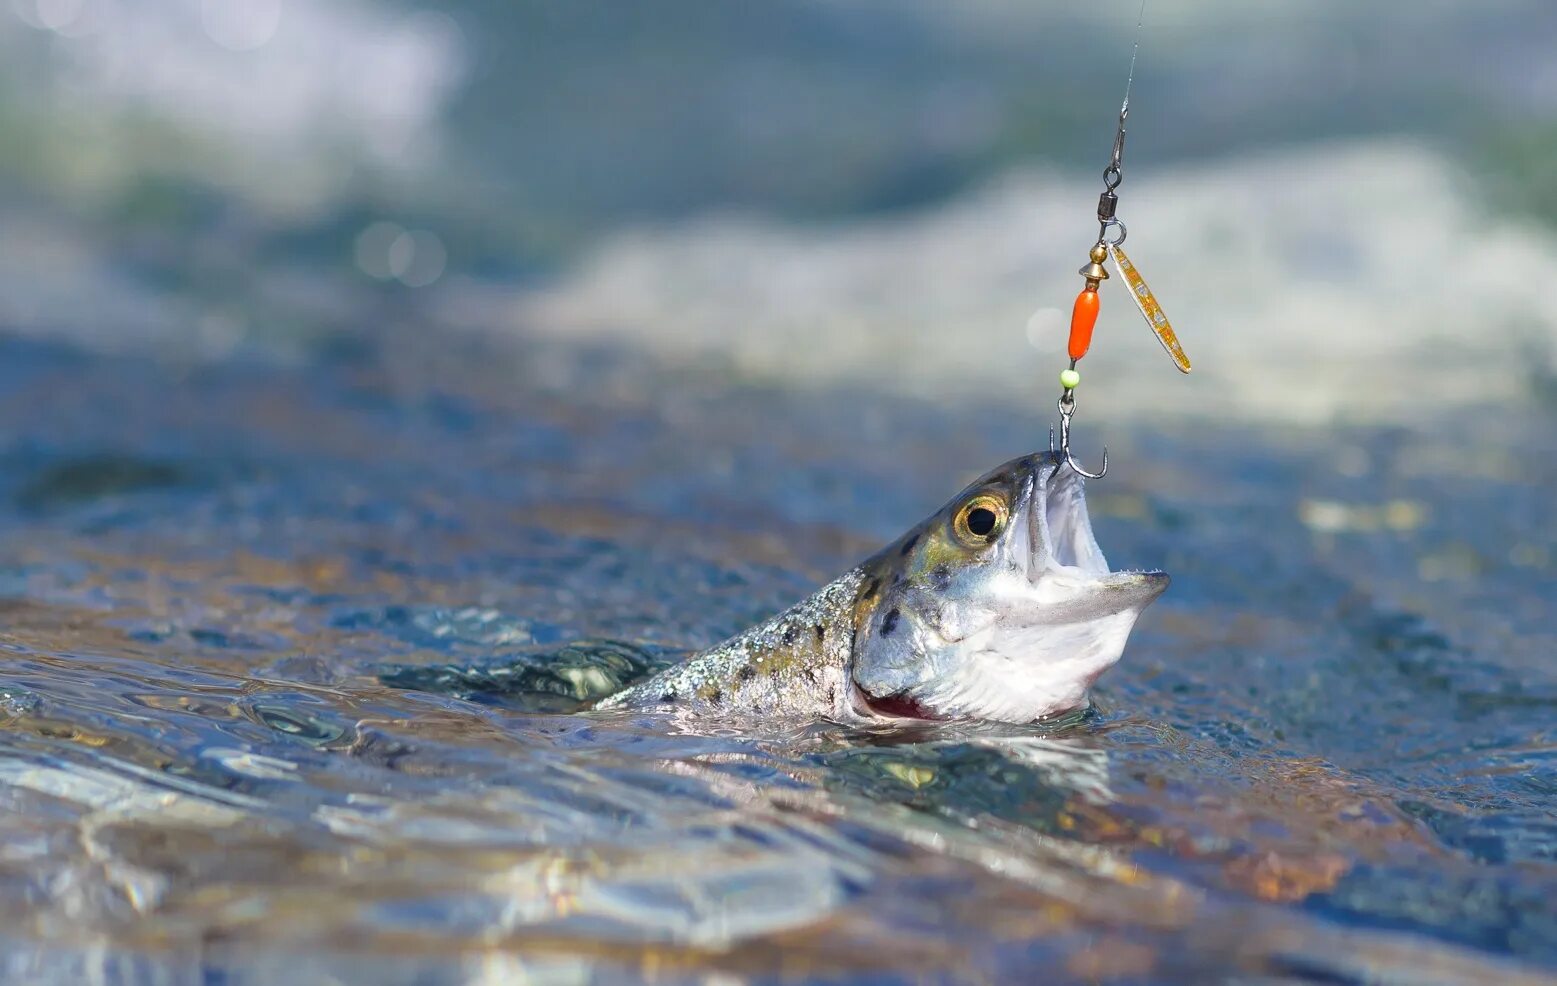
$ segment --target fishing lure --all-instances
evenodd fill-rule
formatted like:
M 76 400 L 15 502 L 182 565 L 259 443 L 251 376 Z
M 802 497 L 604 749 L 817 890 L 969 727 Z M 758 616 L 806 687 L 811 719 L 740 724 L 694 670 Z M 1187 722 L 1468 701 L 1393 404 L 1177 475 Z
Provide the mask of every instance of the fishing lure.
M 1070 445 L 1071 420 L 1076 408 L 1075 391 L 1081 380 L 1076 366 L 1089 350 L 1101 305 L 1098 292 L 1101 283 L 1111 277 L 1103 262 L 1111 258 L 1120 278 L 1127 284 L 1134 302 L 1156 337 L 1181 373 L 1189 373 L 1192 367 L 1163 309 L 1137 268 L 1123 249 L 1128 230 L 1117 215 L 1118 199 L 1117 189 L 1121 182 L 1127 117 L 1140 28 L 1138 20 L 1137 37 L 1109 165 L 1104 170 L 1105 189 L 1098 200 L 1097 214 L 1099 234 L 1089 253 L 1089 262 L 1077 271 L 1086 281 L 1073 306 L 1067 350 L 1070 366 L 1059 375 L 1063 391 L 1057 405 L 1061 418 L 1059 451 L 1071 468 L 1084 477 L 1096 479 L 1106 474 L 1108 462 L 1105 446 L 1101 468 L 1095 473 L 1087 471 L 1073 457 Z M 1051 430 L 1050 447 L 1054 452 L 1054 437 Z

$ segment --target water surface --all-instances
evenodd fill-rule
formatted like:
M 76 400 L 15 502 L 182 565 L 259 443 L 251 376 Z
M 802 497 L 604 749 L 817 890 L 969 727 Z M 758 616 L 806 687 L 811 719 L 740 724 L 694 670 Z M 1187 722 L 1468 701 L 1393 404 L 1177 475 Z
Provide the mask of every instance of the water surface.
M 543 344 L 388 330 L 334 340 L 301 368 L 246 361 L 188 366 L 11 339 L 4 360 L 3 667 L 0 671 L 0 899 L 10 976 L 128 982 L 259 981 L 279 975 L 397 982 L 753 978 L 882 982 L 1051 977 L 1076 981 L 1534 981 L 1557 964 L 1554 705 L 1551 432 L 1534 419 L 1472 436 L 1441 429 L 1271 433 L 1196 425 L 1096 426 L 1116 465 L 1091 491 L 1096 529 L 1114 564 L 1167 567 L 1176 577 L 1085 715 L 1043 727 L 942 726 L 903 732 L 650 714 L 578 714 L 571 698 L 718 640 L 798 598 L 938 505 L 974 473 L 1035 444 L 1041 420 L 998 407 L 947 410 L 848 389 L 792 395 L 666 370 L 640 358 Z

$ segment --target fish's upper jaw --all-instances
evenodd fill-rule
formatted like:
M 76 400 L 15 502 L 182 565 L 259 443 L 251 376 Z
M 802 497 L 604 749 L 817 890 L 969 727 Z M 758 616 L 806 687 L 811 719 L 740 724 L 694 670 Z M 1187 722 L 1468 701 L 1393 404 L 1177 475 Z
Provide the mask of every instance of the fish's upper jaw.
M 1027 571 L 1029 581 L 1036 583 L 1048 575 L 1057 573 L 1073 577 L 1103 578 L 1109 574 L 1108 563 L 1093 534 L 1087 509 L 1083 478 L 1062 459 L 1052 454 L 1036 457 L 1040 464 L 1033 472 L 1026 510 L 1030 541 Z

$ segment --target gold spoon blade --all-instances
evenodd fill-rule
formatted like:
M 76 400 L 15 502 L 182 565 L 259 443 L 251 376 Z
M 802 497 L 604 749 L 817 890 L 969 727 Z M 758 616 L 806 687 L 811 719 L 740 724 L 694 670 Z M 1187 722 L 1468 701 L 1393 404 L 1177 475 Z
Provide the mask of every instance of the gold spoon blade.
M 1191 364 L 1159 303 L 1137 269 L 1119 245 L 1109 244 L 1108 248 L 1120 277 L 1129 285 L 1131 296 L 1154 334 L 1182 374 L 1191 372 Z

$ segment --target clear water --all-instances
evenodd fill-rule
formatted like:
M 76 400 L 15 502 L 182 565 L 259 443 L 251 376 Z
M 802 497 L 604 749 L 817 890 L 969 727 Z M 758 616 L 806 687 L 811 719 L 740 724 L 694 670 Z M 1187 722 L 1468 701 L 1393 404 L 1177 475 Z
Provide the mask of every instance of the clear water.
M 567 689 L 709 644 L 786 604 L 935 507 L 970 474 L 1034 444 L 1040 423 L 997 409 L 942 410 L 845 390 L 799 396 L 721 385 L 598 353 L 389 330 L 333 344 L 302 369 L 241 362 L 195 368 L 13 341 L 4 360 L 3 666 L 0 681 L 0 917 L 8 982 L 509 981 L 949 980 L 1451 982 L 1517 981 L 1557 967 L 1557 764 L 1551 431 L 1504 422 L 1478 436 L 1430 428 L 1311 437 L 1192 427 L 1108 434 L 1115 471 L 1093 487 L 1094 526 L 1115 564 L 1162 565 L 1176 576 L 1086 716 L 1045 729 L 951 726 L 878 733 L 649 714 L 574 714 Z

